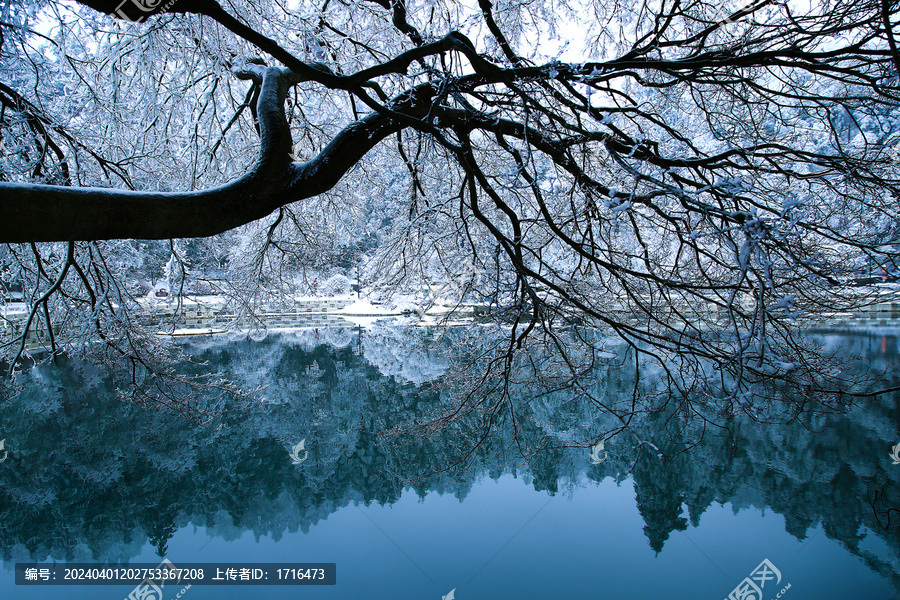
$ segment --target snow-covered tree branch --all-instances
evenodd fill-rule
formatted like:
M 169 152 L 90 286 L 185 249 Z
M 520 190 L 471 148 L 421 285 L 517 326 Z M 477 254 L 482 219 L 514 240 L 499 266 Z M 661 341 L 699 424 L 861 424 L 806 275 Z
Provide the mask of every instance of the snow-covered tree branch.
M 851 284 L 857 270 L 896 272 L 900 232 L 900 125 L 896 4 L 872 0 L 840 0 L 805 6 L 777 2 L 725 7 L 700 0 L 673 4 L 481 2 L 475 7 L 390 1 L 326 2 L 319 6 L 262 0 L 221 5 L 212 0 L 162 2 L 139 23 L 123 21 L 117 1 L 83 0 L 80 6 L 59 2 L 24 4 L 3 13 L 0 133 L 5 148 L 0 167 L 0 241 L 9 244 L 5 265 L 20 264 L 17 243 L 205 238 L 256 243 L 255 282 L 299 276 L 326 244 L 385 288 L 425 278 L 434 265 L 464 261 L 479 273 L 477 294 L 514 327 L 498 364 L 510 374 L 515 350 L 536 334 L 561 351 L 572 352 L 558 337 L 558 324 L 584 321 L 606 328 L 665 366 L 675 387 L 691 390 L 711 363 L 733 391 L 773 377 L 823 391 L 836 385 L 830 371 L 795 337 L 797 317 L 833 312 L 866 301 Z M 33 266 L 35 286 L 50 285 Z

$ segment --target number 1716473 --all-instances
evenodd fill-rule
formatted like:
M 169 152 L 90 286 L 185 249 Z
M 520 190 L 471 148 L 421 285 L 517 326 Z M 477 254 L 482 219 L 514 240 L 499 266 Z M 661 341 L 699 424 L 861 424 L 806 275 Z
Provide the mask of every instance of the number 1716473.
M 325 579 L 325 569 L 306 569 L 280 568 L 277 571 L 279 580 Z

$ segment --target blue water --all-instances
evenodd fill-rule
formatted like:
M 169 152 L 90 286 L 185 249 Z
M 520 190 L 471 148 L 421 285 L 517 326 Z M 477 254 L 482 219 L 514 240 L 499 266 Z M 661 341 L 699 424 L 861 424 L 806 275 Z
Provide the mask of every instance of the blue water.
M 822 433 L 743 427 L 744 449 L 732 456 L 712 439 L 707 447 L 665 462 L 624 440 L 611 440 L 609 461 L 593 466 L 585 448 L 568 448 L 535 457 L 530 463 L 502 453 L 509 443 L 483 448 L 467 470 L 411 481 L 430 459 L 443 462 L 462 434 L 412 446 L 395 446 L 369 435 L 372 411 L 387 421 L 422 402 L 415 384 L 371 368 L 357 346 L 312 346 L 284 340 L 262 344 L 273 386 L 296 399 L 294 404 L 275 403 L 198 426 L 167 416 L 152 418 L 130 405 L 101 397 L 105 383 L 89 367 L 66 366 L 77 374 L 42 373 L 16 405 L 0 404 L 1 434 L 15 454 L 0 466 L 0 598 L 125 599 L 134 586 L 25 586 L 12 583 L 14 562 L 120 560 L 157 564 L 162 554 L 174 563 L 336 562 L 338 582 L 333 586 L 167 586 L 162 600 L 252 598 L 440 599 L 452 590 L 459 600 L 509 598 L 724 598 L 766 558 L 779 569 L 782 581 L 765 584 L 764 600 L 790 585 L 782 598 L 895 598 L 899 559 L 897 517 L 885 528 L 863 495 L 882 484 L 891 493 L 898 477 L 887 454 L 893 442 L 878 437 L 896 431 L 894 406 L 873 406 Z M 290 465 L 280 427 L 321 441 L 302 465 Z M 244 369 L 255 350 L 249 347 L 203 350 L 240 358 Z M 296 378 L 304 362 L 316 360 L 312 382 Z M 338 376 L 326 375 L 336 362 Z
M 354 506 L 342 508 L 306 532 L 289 532 L 276 541 L 273 537 L 187 526 L 177 531 L 170 541 L 168 557 L 173 562 L 336 562 L 337 585 L 315 587 L 193 586 L 182 596 L 199 599 L 262 598 L 440 598 L 454 588 L 460 599 L 573 597 L 577 598 L 655 598 L 662 594 L 679 598 L 724 598 L 764 557 L 772 561 L 792 586 L 785 598 L 892 598 L 892 587 L 816 528 L 804 543 L 786 533 L 781 517 L 752 509 L 734 513 L 730 505 L 710 507 L 699 527 L 675 534 L 659 556 L 652 551 L 641 534 L 643 522 L 634 505 L 634 491 L 629 483 L 588 484 L 554 497 L 536 492 L 521 480 L 507 475 L 496 481 L 482 479 L 462 502 L 448 494 L 431 493 L 423 500 L 409 492 L 391 506 Z M 14 587 L 11 570 L 0 572 L 4 599 L 25 599 L 59 594 L 64 598 L 125 599 L 132 586 Z M 146 544 L 132 562 L 159 562 L 153 548 Z M 170 588 L 165 598 L 173 598 L 181 588 Z

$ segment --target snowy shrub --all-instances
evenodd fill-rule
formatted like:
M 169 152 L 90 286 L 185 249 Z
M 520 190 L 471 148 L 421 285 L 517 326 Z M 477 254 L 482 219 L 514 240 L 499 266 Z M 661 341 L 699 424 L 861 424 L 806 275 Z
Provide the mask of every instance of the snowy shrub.
M 349 294 L 351 290 L 351 285 L 350 281 L 346 276 L 338 274 L 331 277 L 321 284 L 319 292 L 324 296 L 339 296 Z

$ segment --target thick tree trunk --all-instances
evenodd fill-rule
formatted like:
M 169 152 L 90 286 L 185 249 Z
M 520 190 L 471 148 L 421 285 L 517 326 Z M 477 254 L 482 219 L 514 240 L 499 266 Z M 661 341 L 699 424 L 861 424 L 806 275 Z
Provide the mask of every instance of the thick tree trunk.
M 291 134 L 284 115 L 284 97 L 296 77 L 290 70 L 252 65 L 238 76 L 263 81 L 258 106 L 260 125 L 260 159 L 250 173 L 224 186 L 198 192 L 136 192 L 127 190 L 13 183 L 0 183 L 0 243 L 115 239 L 120 238 L 161 239 L 211 236 L 264 217 L 280 206 L 326 192 L 379 141 L 403 127 L 391 118 L 374 113 L 344 129 L 315 158 L 305 163 L 291 163 Z
M 0 183 L 0 241 L 12 242 L 113 239 L 119 238 L 160 239 L 210 236 L 265 216 L 286 201 L 284 188 L 277 182 L 263 180 L 253 173 L 225 186 L 205 191 L 190 193 L 146 193 L 97 188 L 80 188 Z

